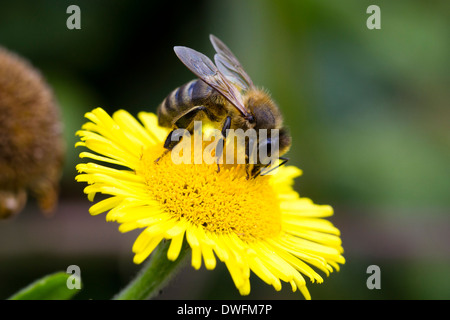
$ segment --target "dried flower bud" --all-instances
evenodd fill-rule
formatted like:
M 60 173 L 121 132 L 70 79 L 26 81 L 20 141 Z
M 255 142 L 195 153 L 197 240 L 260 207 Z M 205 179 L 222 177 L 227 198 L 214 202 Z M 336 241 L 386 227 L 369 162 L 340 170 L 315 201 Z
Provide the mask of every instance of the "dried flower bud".
M 25 205 L 29 191 L 37 200 L 42 211 L 47 214 L 51 212 L 57 203 L 58 197 L 59 182 L 61 175 L 65 147 L 62 134 L 63 134 L 60 112 L 51 90 L 40 73 L 21 57 L 0 47 L 0 218 L 6 218 L 21 211 Z

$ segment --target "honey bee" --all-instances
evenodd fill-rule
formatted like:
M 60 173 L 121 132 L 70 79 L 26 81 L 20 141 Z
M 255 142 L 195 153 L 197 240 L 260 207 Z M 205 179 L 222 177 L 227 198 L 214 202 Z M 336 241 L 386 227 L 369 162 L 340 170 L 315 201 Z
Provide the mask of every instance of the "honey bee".
M 283 124 L 282 114 L 276 104 L 265 91 L 256 88 L 252 81 L 238 60 L 228 47 L 214 35 L 210 35 L 210 40 L 216 52 L 214 58 L 215 64 L 205 55 L 188 47 L 180 46 L 175 46 L 174 51 L 183 64 L 198 77 L 171 92 L 158 107 L 157 112 L 159 125 L 173 129 L 168 135 L 164 144 L 165 154 L 173 149 L 179 141 L 174 141 L 172 136 L 176 129 L 183 129 L 192 130 L 193 121 L 206 117 L 211 121 L 221 123 L 221 132 L 224 140 L 227 136 L 228 129 L 240 129 L 244 130 L 253 129 L 258 133 L 256 144 L 256 149 L 265 148 L 270 151 L 275 143 L 278 147 L 278 156 L 282 155 L 288 151 L 291 145 L 291 137 Z M 267 174 L 267 170 L 262 170 L 269 166 L 258 157 L 256 163 L 250 165 L 248 160 L 250 147 L 247 142 L 246 149 L 246 168 L 247 178 Z M 289 158 L 279 157 L 279 167 L 287 162 Z M 260 129 L 266 129 L 267 133 L 264 138 L 260 139 Z M 270 136 L 271 129 L 278 129 L 278 135 Z

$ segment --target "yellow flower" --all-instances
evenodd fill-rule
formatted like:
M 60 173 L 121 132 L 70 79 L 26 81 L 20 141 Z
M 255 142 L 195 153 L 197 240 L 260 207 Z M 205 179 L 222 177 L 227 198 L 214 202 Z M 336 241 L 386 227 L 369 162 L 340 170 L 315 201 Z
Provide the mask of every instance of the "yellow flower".
M 122 110 L 115 112 L 111 118 L 104 110 L 98 108 L 85 115 L 90 120 L 77 133 L 82 139 L 76 146 L 84 146 L 96 153 L 86 152 L 79 153 L 81 158 L 89 158 L 107 164 L 85 163 L 77 165 L 77 181 L 89 183 L 84 191 L 92 202 L 96 193 L 106 194 L 111 196 L 93 205 L 90 209 L 92 216 L 107 211 L 106 220 L 120 223 L 119 231 L 125 232 L 140 228 L 144 229 L 133 244 L 134 262 L 139 264 L 145 260 L 163 239 L 171 240 L 167 255 L 168 260 L 177 260 L 185 237 L 192 250 L 192 267 L 199 269 L 203 261 L 206 269 L 215 269 L 217 259 L 225 263 L 237 288 L 242 295 L 250 294 L 250 270 L 277 290 L 281 290 L 282 282 L 290 283 L 293 291 L 299 289 L 306 298 L 310 299 L 304 276 L 313 282 L 321 283 L 323 279 L 313 267 L 322 271 L 327 275 L 335 269 L 339 270 L 339 264 L 345 263 L 339 230 L 324 218 L 333 215 L 333 209 L 327 205 L 317 205 L 307 198 L 301 198 L 292 188 L 294 178 L 301 174 L 301 170 L 293 166 L 282 166 L 275 175 L 261 176 L 247 180 L 244 165 L 228 165 L 217 172 L 217 166 L 205 164 L 174 164 L 170 156 L 163 157 L 155 164 L 156 159 L 164 152 L 163 144 L 170 130 L 158 126 L 156 114 L 142 112 L 137 115 L 143 126 L 127 112 Z

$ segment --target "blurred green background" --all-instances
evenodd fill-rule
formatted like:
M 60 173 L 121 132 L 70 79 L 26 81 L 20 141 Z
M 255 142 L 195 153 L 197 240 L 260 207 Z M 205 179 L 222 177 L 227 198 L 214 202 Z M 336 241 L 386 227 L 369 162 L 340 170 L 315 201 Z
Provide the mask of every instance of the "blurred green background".
M 222 39 L 234 52 L 257 85 L 267 88 L 282 110 L 293 137 L 289 163 L 305 171 L 294 185 L 300 194 L 320 204 L 330 204 L 336 209 L 332 221 L 341 231 L 347 264 L 320 284 L 308 284 L 313 299 L 450 299 L 450 293 L 450 75 L 450 2 L 446 1 L 375 1 L 348 0 L 338 1 L 299 0 L 207 1 L 108 1 L 1 1 L 0 8 L 0 44 L 30 60 L 44 75 L 54 90 L 62 110 L 68 149 L 58 210 L 51 219 L 42 218 L 32 200 L 17 218 L 0 222 L 0 298 L 5 298 L 37 278 L 75 264 L 80 266 L 84 287 L 75 299 L 108 299 L 129 281 L 140 267 L 132 263 L 131 247 L 137 233 L 119 234 L 116 224 L 104 222 L 104 215 L 92 217 L 88 214 L 89 203 L 82 191 L 84 185 L 75 183 L 75 164 L 79 162 L 75 133 L 85 121 L 83 114 L 97 106 L 111 112 L 123 107 L 134 115 L 141 110 L 153 111 L 171 90 L 194 77 L 176 57 L 172 49 L 174 45 L 185 45 L 212 56 L 213 50 L 208 38 L 210 32 Z M 280 293 L 252 276 L 252 293 L 247 297 L 240 297 L 223 265 L 219 264 L 215 271 L 195 271 L 188 264 L 162 292 L 158 299 L 302 299 L 300 292 L 292 293 L 287 283 Z M 75 3 L 81 8 L 81 30 L 68 30 L 66 8 Z M 368 30 L 366 8 L 373 3 L 381 8 L 381 30 Z M 369 290 L 366 284 L 370 264 L 381 268 L 381 290 Z

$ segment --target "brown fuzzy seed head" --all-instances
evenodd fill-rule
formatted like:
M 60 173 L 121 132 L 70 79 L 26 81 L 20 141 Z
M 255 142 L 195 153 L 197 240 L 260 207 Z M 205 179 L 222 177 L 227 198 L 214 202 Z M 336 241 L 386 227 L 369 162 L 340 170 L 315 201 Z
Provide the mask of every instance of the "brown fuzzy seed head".
M 59 110 L 51 90 L 39 72 L 26 61 L 20 57 L 0 47 L 0 218 L 5 218 L 17 213 L 24 207 L 28 191 L 36 198 L 42 211 L 47 214 L 52 211 L 57 203 L 59 182 L 61 173 L 65 148 Z

